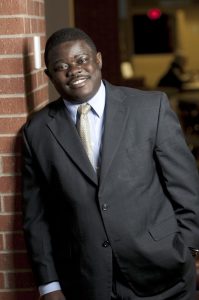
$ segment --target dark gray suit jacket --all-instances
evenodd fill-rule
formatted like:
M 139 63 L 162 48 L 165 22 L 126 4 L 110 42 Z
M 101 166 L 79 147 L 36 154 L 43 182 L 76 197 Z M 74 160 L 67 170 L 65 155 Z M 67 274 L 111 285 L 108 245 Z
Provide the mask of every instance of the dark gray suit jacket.
M 176 115 L 170 110 L 166 94 L 159 92 L 149 92 L 133 89 L 113 86 L 106 82 L 105 126 L 103 138 L 101 171 L 98 179 L 91 166 L 81 143 L 80 139 L 61 99 L 51 103 L 37 113 L 24 127 L 24 227 L 26 238 L 38 284 L 43 284 L 59 280 L 68 300 L 110 300 L 112 277 L 112 257 L 113 253 L 123 274 L 136 294 L 142 296 L 148 296 L 160 293 L 180 282 L 182 278 L 195 264 L 188 247 L 199 247 L 199 181 L 194 159 L 185 142 Z

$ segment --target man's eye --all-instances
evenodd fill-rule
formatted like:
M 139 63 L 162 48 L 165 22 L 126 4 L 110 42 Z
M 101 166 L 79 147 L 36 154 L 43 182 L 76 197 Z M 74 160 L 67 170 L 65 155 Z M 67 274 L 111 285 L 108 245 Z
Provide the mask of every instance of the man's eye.
M 67 65 L 69 64 L 63 63 L 62 64 L 56 65 L 55 70 L 56 71 L 58 71 L 67 70 L 69 66 Z
M 88 62 L 88 57 L 82 57 L 78 59 L 78 64 L 84 64 Z

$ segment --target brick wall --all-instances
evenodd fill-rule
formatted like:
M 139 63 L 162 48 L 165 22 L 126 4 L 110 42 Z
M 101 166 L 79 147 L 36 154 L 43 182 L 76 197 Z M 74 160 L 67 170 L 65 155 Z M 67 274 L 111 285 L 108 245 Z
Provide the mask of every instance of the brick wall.
M 43 72 L 43 67 L 39 70 L 34 70 L 33 43 L 33 36 L 38 34 L 41 38 L 41 44 L 43 50 L 45 41 L 45 31 L 44 0 L 1 0 L 0 3 L 0 113 L 0 300 L 27 300 L 39 299 L 36 291 L 25 248 L 22 230 L 21 199 L 21 135 L 20 130 L 30 112 L 47 102 L 48 97 L 47 80 Z

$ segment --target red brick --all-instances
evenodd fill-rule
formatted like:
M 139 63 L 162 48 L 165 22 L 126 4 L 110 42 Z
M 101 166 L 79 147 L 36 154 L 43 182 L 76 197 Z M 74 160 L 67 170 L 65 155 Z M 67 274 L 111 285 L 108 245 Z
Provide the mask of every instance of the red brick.
M 23 41 L 23 51 L 24 55 L 28 55 L 28 54 L 33 52 L 34 50 L 33 37 L 25 37 Z
M 0 234 L 0 251 L 3 250 L 4 246 L 3 245 L 3 234 Z
M 19 193 L 18 195 L 14 194 L 15 195 L 6 195 L 2 196 L 2 201 L 4 209 L 4 212 L 21 212 L 22 210 L 21 196 Z
M 26 76 L 25 77 L 25 81 L 26 93 L 28 93 L 37 88 L 37 76 L 36 74 L 38 73 L 33 73 L 35 74 L 29 74 Z
M 39 32 L 39 24 L 38 26 L 39 20 L 37 19 L 33 19 L 35 18 L 31 19 L 31 23 L 32 33 L 36 33 Z
M 0 137 L 0 153 L 13 153 L 18 154 L 16 153 L 21 153 L 21 147 L 22 143 L 21 140 L 21 136 L 17 136 L 9 137 L 3 136 L 5 137 Z
M 0 54 L 19 54 L 23 53 L 23 45 L 24 39 L 22 38 L 0 38 Z
M 45 49 L 46 37 L 45 36 L 41 36 L 41 49 L 44 50 Z
M 26 113 L 28 110 L 28 105 L 26 101 L 25 97 L 20 97 L 14 98 L 10 97 L 12 98 L 5 98 L 0 100 L 0 114 L 9 114 Z
M 31 270 L 30 272 L 16 272 L 10 273 L 10 271 L 7 275 L 7 288 L 11 289 L 22 288 L 28 288 L 35 287 L 35 281 L 33 277 Z
M 32 1 L 27 1 L 27 11 L 28 15 L 34 15 L 34 2 Z
M 38 86 L 41 85 L 47 84 L 48 80 L 48 79 L 43 70 L 41 71 L 40 71 L 36 73 L 37 77 Z
M 5 233 L 5 250 L 25 250 L 26 248 L 25 242 L 24 239 L 24 235 L 21 231 L 21 233 Z
M 22 215 L 20 214 L 11 214 L 3 215 L 4 214 L 0 215 L 0 230 L 2 231 L 6 231 L 21 230 L 22 228 Z
M 21 37 L 23 38 L 18 37 L 14 38 L 8 36 L 4 38 L 0 38 L 0 54 L 21 54 L 26 55 L 31 52 L 33 52 L 34 47 L 33 42 L 33 37 Z M 42 46 L 44 47 L 45 41 L 45 37 L 41 37 Z
M 40 14 L 40 3 L 36 1 L 34 1 L 34 15 L 39 16 Z
M 22 14 L 25 14 L 26 12 L 26 1 L 22 0 L 12 1 L 14 0 L 1 0 L 0 3 L 0 15 Z
M 38 90 L 33 92 L 34 93 L 29 94 L 27 98 L 29 103 L 34 103 L 34 106 L 33 107 L 37 108 L 37 106 L 48 100 L 48 87 L 47 85 Z
M 5 283 L 4 274 L 2 273 L 0 273 L 0 289 L 6 288 L 5 287 Z
M 0 33 L 1 35 L 16 34 L 21 34 L 25 33 L 24 30 L 24 19 L 21 17 L 18 18 L 14 17 L 12 18 L 4 18 L 0 19 Z
M 39 10 L 39 16 L 44 16 L 45 14 L 45 10 L 44 3 L 39 2 L 40 7 Z
M 0 71 L 0 75 L 20 74 L 23 74 L 23 59 L 21 58 L 0 58 L 0 64 L 1 66 Z
M 33 37 L 25 37 L 21 38 L 19 37 L 13 38 L 8 36 L 4 38 L 0 38 L 0 54 L 22 54 L 26 55 L 29 53 L 33 52 L 34 47 L 33 44 Z M 45 37 L 41 37 L 41 45 L 43 48 L 41 49 L 44 49 L 45 43 Z
M 24 93 L 24 78 L 0 78 L 0 93 L 3 94 L 13 94 Z
M 29 72 L 30 73 L 34 71 L 34 72 L 36 71 L 35 68 L 34 62 L 34 58 L 33 54 L 29 56 L 27 56 L 24 60 L 24 74 L 27 76 L 26 74 L 28 74 L 29 77 Z M 36 74 L 30 74 L 31 75 L 35 75 L 36 77 Z M 26 81 L 26 76 L 25 79 Z
M 35 73 L 36 69 L 35 71 L 34 60 L 34 58 L 33 53 L 32 55 L 26 56 L 24 60 L 24 74 L 28 74 L 34 71 Z M 41 55 L 42 68 L 43 66 L 44 68 L 43 59 L 43 55 Z M 35 74 L 38 72 L 39 72 L 38 70 Z M 32 73 L 31 75 L 33 75 Z M 26 77 L 25 78 L 26 80 Z
M 3 156 L 2 159 L 2 173 L 12 173 L 12 174 L 16 173 L 20 173 L 21 171 L 21 157 L 19 156 Z
M 28 119 L 24 117 L 11 117 L 9 118 L 0 118 L 0 133 L 4 134 L 9 133 L 15 134 L 18 133 L 26 121 Z
M 1 291 L 0 294 L 0 299 L 3 300 L 34 300 L 38 300 L 39 298 L 38 293 L 36 287 L 35 290 L 31 291 Z
M 41 32 L 45 32 L 46 28 L 46 26 L 45 19 L 40 19 L 42 20 L 37 20 L 39 21 L 38 24 L 38 32 L 43 33 Z
M 45 19 L 36 19 L 32 18 L 31 21 L 31 33 L 43 33 L 45 30 Z
M 0 177 L 0 192 L 3 193 L 10 193 L 15 192 L 13 193 L 20 192 L 21 188 L 21 176 L 14 175 L 16 176 L 4 176 Z
M 0 268 L 1 272 L 2 271 L 17 269 L 25 269 L 30 268 L 30 263 L 26 253 L 1 253 Z
M 26 34 L 28 34 L 32 33 L 31 26 L 31 19 L 30 18 L 26 18 L 24 21 L 25 31 Z

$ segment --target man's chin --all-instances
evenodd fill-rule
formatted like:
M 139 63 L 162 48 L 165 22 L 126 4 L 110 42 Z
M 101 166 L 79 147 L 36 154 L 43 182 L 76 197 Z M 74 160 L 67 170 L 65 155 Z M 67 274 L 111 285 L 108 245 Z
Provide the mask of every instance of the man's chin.
M 74 89 L 70 95 L 66 95 L 66 99 L 67 99 L 72 102 L 76 102 L 81 103 L 85 102 L 89 100 L 94 96 L 95 92 L 94 92 L 89 88 L 85 86 L 82 87 L 77 89 Z

